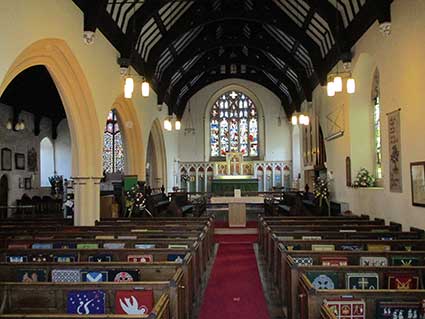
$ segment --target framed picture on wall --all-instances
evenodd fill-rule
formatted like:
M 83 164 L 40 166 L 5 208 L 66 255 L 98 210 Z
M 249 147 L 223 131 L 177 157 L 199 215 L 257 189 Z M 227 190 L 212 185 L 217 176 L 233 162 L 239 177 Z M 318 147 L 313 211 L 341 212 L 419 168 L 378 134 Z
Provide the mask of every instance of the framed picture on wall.
M 13 170 L 12 169 L 12 153 L 11 149 L 7 148 L 2 148 L 1 151 L 1 169 L 7 171 Z
M 25 154 L 21 153 L 15 153 L 15 169 L 20 170 L 24 170 L 25 168 Z
M 425 207 L 425 162 L 415 162 L 410 164 L 411 179 L 412 193 L 412 205 Z

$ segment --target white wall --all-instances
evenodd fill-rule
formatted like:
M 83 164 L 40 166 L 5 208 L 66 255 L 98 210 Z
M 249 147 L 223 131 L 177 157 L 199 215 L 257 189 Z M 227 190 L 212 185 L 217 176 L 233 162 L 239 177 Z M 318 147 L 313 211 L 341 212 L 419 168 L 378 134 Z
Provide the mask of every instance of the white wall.
M 325 88 L 318 87 L 314 92 L 313 101 L 319 107 L 322 127 L 326 127 L 326 116 L 338 107 L 343 107 L 345 114 L 345 132 L 343 137 L 326 143 L 328 168 L 333 171 L 335 176 L 333 198 L 340 201 L 349 202 L 351 209 L 356 213 L 365 213 L 401 223 L 405 226 L 415 226 L 425 228 L 425 208 L 412 206 L 410 171 L 410 162 L 425 160 L 424 127 L 425 110 L 423 100 L 425 87 L 423 79 L 425 72 L 425 42 L 420 40 L 425 37 L 425 2 L 421 0 L 395 0 L 392 5 L 392 35 L 387 38 L 380 34 L 377 21 L 363 36 L 354 47 L 353 74 L 357 82 L 358 91 L 351 97 L 341 94 L 331 98 L 326 97 Z M 351 156 L 353 164 L 352 169 L 353 179 L 360 166 L 370 166 L 372 162 L 370 155 L 371 135 L 367 129 L 372 121 L 358 115 L 367 103 L 371 103 L 372 78 L 376 66 L 379 70 L 380 76 L 381 112 L 382 116 L 383 174 L 384 187 L 372 189 L 353 189 L 345 185 L 345 156 Z M 387 116 L 385 114 L 401 107 L 401 128 L 403 193 L 390 193 L 389 188 L 389 169 Z M 363 130 L 363 134 L 358 133 Z
M 12 150 L 12 171 L 2 171 L 0 166 L 0 176 L 4 174 L 8 175 L 9 185 L 9 204 L 14 204 L 17 198 L 21 198 L 24 193 L 31 197 L 36 195 L 41 196 L 50 194 L 50 187 L 45 188 L 41 186 L 40 179 L 40 143 L 43 138 L 47 137 L 51 138 L 51 121 L 46 118 L 42 118 L 40 125 L 40 134 L 36 137 L 33 132 L 34 128 L 34 118 L 31 113 L 21 112 L 19 119 L 24 119 L 25 125 L 25 130 L 17 132 L 6 129 L 6 124 L 8 120 L 12 118 L 12 108 L 4 104 L 0 104 L 0 149 L 6 147 Z M 27 153 L 33 147 L 37 153 L 37 172 L 32 172 L 28 171 L 27 158 Z M 15 166 L 14 153 L 23 153 L 25 156 L 25 170 L 17 170 Z M 19 188 L 19 179 L 32 178 L 32 189 Z M 61 127 L 58 131 L 58 136 L 57 141 L 64 141 L 69 134 L 65 127 Z M 62 167 L 71 166 L 71 156 L 62 159 Z M 53 175 L 53 171 L 49 176 Z
M 72 175 L 71 139 L 68 124 L 66 118 L 59 123 L 57 130 L 57 134 L 58 134 L 57 138 L 54 142 L 55 156 L 55 168 L 57 175 L 62 175 L 65 179 L 69 179 Z
M 205 122 L 205 116 L 210 117 L 206 113 L 207 105 L 213 95 L 218 91 L 230 85 L 236 85 L 251 91 L 259 101 L 263 110 L 263 119 L 259 119 L 264 131 L 264 139 L 259 142 L 264 144 L 264 160 L 272 161 L 275 160 L 291 160 L 291 136 L 289 123 L 287 119 L 279 98 L 266 88 L 253 82 L 239 79 L 228 79 L 213 83 L 202 89 L 193 96 L 190 100 L 191 114 L 193 123 L 196 130 L 196 135 L 184 135 L 184 129 L 187 125 L 188 115 L 188 109 L 187 105 L 182 121 L 182 130 L 179 135 L 178 140 L 178 156 L 180 161 L 208 161 L 205 144 L 208 139 L 206 135 Z M 280 127 L 278 121 L 279 115 L 281 118 Z

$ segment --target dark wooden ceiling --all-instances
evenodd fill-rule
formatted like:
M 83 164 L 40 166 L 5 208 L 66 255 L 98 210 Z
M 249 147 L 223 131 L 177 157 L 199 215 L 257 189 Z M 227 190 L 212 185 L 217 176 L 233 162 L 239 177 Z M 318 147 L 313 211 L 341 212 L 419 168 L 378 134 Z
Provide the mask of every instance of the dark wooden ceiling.
M 182 116 L 188 99 L 205 86 L 221 79 L 232 78 L 248 79 L 267 87 L 279 97 L 288 115 L 299 108 L 301 101 L 312 99 L 312 90 L 319 84 L 324 84 L 328 73 L 339 60 L 350 60 L 352 47 L 377 18 L 380 22 L 390 21 L 390 7 L 392 0 L 143 0 L 72 0 L 84 12 L 84 29 L 93 31 L 97 28 L 103 33 L 120 53 L 122 59 L 130 59 L 132 66 L 141 74 L 146 76 L 157 93 L 159 103 L 166 102 L 170 112 Z
M 66 114 L 64 108 L 61 98 L 54 82 L 45 66 L 41 65 L 37 65 L 29 68 L 17 75 L 7 87 L 0 98 L 0 102 L 12 107 L 13 111 L 13 123 L 15 124 L 19 117 L 20 111 L 25 111 L 34 114 L 34 132 L 37 136 L 40 131 L 40 122 L 42 117 L 46 117 L 52 120 L 52 132 L 53 138 L 56 138 L 56 127 L 62 119 L 66 118 Z

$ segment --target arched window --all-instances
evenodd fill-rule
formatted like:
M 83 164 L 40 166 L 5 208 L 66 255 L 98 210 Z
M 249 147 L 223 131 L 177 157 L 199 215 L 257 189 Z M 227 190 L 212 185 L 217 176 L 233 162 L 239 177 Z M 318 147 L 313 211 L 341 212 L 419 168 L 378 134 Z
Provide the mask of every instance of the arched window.
M 373 115 L 373 132 L 375 155 L 375 176 L 378 180 L 382 178 L 382 150 L 381 127 L 381 112 L 380 97 L 379 76 L 379 72 L 380 71 L 376 70 L 374 75 L 372 95 Z
M 54 154 L 54 150 L 53 145 L 49 138 L 46 137 L 41 140 L 40 145 L 40 183 L 42 187 L 47 187 L 51 186 L 49 181 L 49 177 L 55 175 Z
M 225 157 L 227 152 L 240 152 L 246 157 L 259 157 L 258 122 L 258 114 L 256 106 L 250 98 L 245 94 L 238 91 L 232 90 L 220 96 L 213 105 L 210 114 L 210 153 L 211 157 L 216 158 Z
M 103 168 L 106 173 L 124 173 L 124 168 L 125 162 L 122 135 L 119 126 L 116 111 L 112 110 L 108 116 L 104 134 L 103 161 Z

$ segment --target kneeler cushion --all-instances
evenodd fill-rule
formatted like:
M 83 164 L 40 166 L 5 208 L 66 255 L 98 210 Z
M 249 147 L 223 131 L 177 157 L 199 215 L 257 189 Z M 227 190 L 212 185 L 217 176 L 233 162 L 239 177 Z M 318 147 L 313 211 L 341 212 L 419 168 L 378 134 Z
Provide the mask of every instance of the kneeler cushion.
M 148 314 L 152 311 L 154 302 L 153 297 L 153 290 L 126 290 L 122 291 L 117 291 L 115 297 L 115 314 L 127 314 L 132 315 L 141 314 Z

